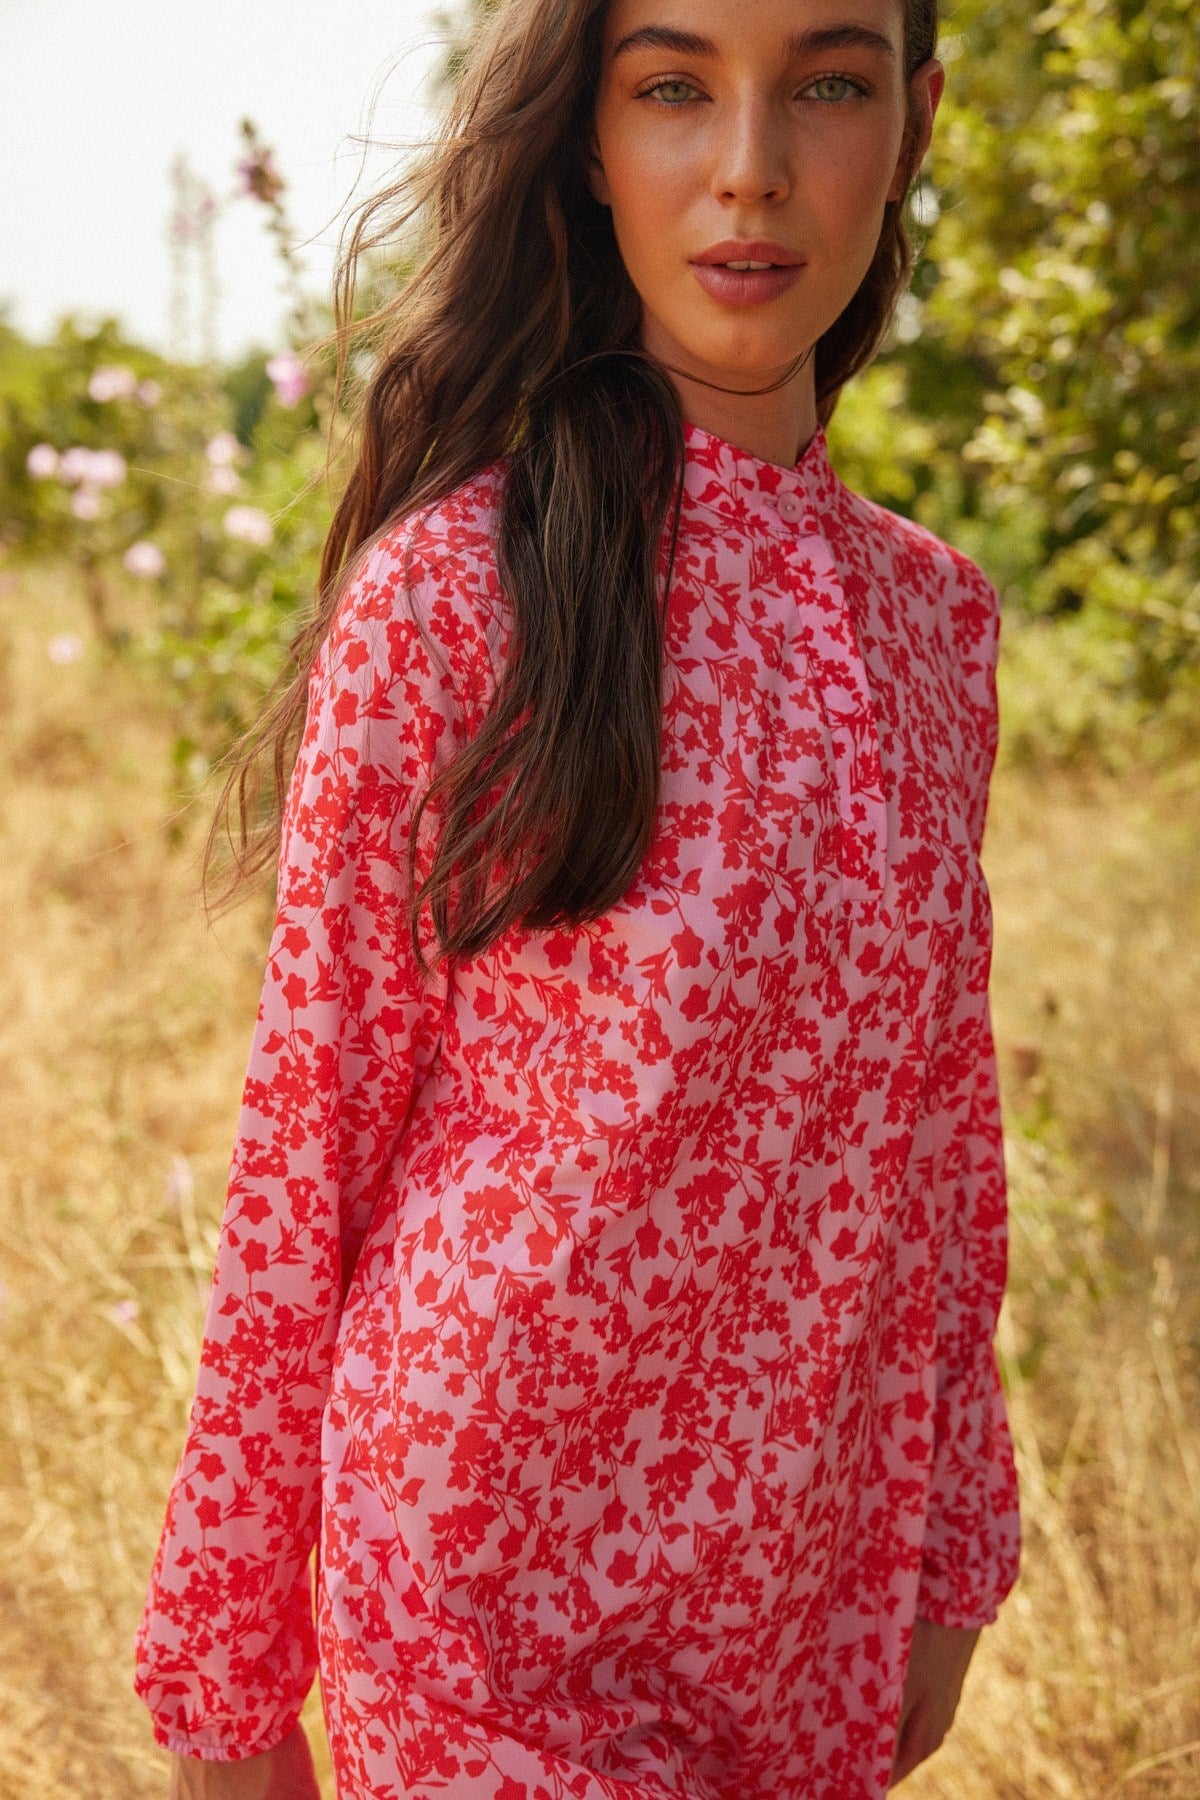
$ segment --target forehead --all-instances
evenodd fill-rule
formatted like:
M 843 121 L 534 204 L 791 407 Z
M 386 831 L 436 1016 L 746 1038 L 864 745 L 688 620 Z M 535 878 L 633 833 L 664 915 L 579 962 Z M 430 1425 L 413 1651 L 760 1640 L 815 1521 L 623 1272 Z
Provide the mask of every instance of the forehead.
M 604 41 L 609 52 L 630 34 L 651 26 L 684 37 L 702 38 L 719 51 L 736 48 L 752 37 L 764 46 L 772 41 L 784 48 L 809 32 L 856 26 L 883 36 L 897 49 L 903 44 L 908 0 L 611 0 L 606 11 Z

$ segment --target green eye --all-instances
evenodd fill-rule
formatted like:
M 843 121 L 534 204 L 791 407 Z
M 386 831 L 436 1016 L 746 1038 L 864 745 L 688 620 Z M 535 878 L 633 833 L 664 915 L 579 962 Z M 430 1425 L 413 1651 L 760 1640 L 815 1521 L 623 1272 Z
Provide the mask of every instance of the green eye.
M 824 77 L 813 83 L 810 91 L 816 94 L 820 100 L 834 103 L 847 99 L 853 94 L 861 94 L 861 90 L 846 77 Z M 839 90 L 834 92 L 829 92 L 830 89 Z
M 677 105 L 692 96 L 695 91 L 689 84 L 681 80 L 667 80 L 657 84 L 647 92 L 669 105 Z

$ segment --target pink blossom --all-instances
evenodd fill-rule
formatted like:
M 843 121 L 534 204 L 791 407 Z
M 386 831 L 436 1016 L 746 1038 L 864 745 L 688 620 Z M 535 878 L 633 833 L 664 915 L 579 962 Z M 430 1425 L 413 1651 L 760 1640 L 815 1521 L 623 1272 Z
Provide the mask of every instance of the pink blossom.
M 224 431 L 218 433 L 207 442 L 205 452 L 208 465 L 206 485 L 209 492 L 225 496 L 232 496 L 240 491 L 241 481 L 234 464 L 244 459 L 245 450 L 232 432 Z
M 136 1322 L 140 1315 L 140 1307 L 138 1301 L 133 1298 L 125 1298 L 113 1304 L 108 1310 L 110 1318 L 119 1325 L 130 1325 Z
M 125 365 L 105 365 L 96 368 L 89 381 L 88 394 L 92 400 L 101 403 L 129 397 L 135 393 L 138 385 L 136 373 Z
M 308 393 L 310 385 L 306 369 L 294 351 L 286 350 L 270 358 L 266 365 L 266 372 L 274 387 L 278 401 L 286 409 L 293 409 Z
M 206 445 L 206 459 L 212 467 L 230 466 L 240 460 L 241 447 L 235 435 L 227 430 L 216 434 Z
M 54 477 L 59 472 L 59 454 L 55 448 L 45 443 L 39 443 L 31 448 L 26 459 L 26 468 L 32 478 L 41 480 Z
M 82 446 L 72 446 L 63 453 L 59 461 L 58 475 L 61 482 L 66 485 L 74 485 L 88 481 L 91 466 L 92 450 Z
M 259 508 L 240 504 L 229 509 L 224 516 L 224 529 L 231 538 L 260 547 L 267 545 L 272 541 L 273 529 L 269 516 Z
M 191 213 L 185 207 L 178 207 L 172 211 L 169 224 L 169 239 L 174 245 L 186 246 L 195 240 L 198 235 L 197 227 Z
M 162 397 L 162 388 L 160 382 L 150 378 L 139 382 L 136 392 L 136 398 L 142 406 L 149 409 L 158 405 Z
M 273 205 L 283 192 L 285 185 L 275 163 L 273 153 L 269 148 L 255 146 L 250 155 L 235 166 L 239 181 L 239 190 L 243 195 L 256 198 L 269 205 Z
M 59 479 L 66 485 L 81 485 L 93 488 L 106 488 L 118 486 L 126 478 L 127 466 L 123 455 L 111 449 L 96 451 L 83 446 L 71 446 L 61 457 L 58 468 Z
M 240 491 L 241 479 L 234 468 L 226 466 L 216 466 L 209 469 L 206 485 L 209 491 L 219 495 L 230 496 Z
M 72 498 L 70 510 L 77 519 L 88 521 L 94 520 L 100 515 L 101 507 L 99 493 L 93 488 L 89 486 L 79 488 Z
M 175 201 L 169 224 L 169 236 L 172 243 L 182 246 L 204 242 L 216 213 L 216 200 L 210 188 L 192 170 L 185 155 L 180 154 L 171 162 L 170 175 Z
M 80 660 L 85 652 L 82 638 L 75 634 L 60 634 L 51 638 L 47 645 L 47 657 L 54 665 L 63 666 Z
M 165 572 L 166 562 L 163 553 L 157 545 L 147 540 L 139 540 L 128 547 L 123 558 L 123 565 L 130 574 L 143 579 L 156 579 Z
M 112 488 L 118 486 L 125 480 L 127 473 L 127 465 L 124 457 L 117 451 L 110 449 L 103 449 L 93 453 L 90 473 L 87 478 L 89 484 L 101 488 Z

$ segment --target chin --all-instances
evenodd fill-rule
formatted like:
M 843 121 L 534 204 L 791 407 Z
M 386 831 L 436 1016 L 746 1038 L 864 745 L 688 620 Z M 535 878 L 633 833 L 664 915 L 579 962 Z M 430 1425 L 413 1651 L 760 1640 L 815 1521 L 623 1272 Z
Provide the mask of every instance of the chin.
M 808 322 L 769 321 L 764 317 L 760 322 L 741 318 L 679 336 L 678 343 L 698 362 L 746 376 L 773 377 L 801 355 L 819 335 Z
M 665 363 L 692 370 L 706 379 L 757 386 L 774 380 L 815 341 L 809 326 L 787 321 L 757 321 L 742 317 L 696 317 L 694 312 L 671 321 L 665 312 L 654 313 L 647 336 L 655 354 Z
M 709 344 L 687 349 L 688 360 L 710 377 L 714 374 L 761 385 L 775 378 L 807 348 L 808 340 L 799 341 L 793 338 L 781 343 L 747 345 L 743 342 L 736 345 Z

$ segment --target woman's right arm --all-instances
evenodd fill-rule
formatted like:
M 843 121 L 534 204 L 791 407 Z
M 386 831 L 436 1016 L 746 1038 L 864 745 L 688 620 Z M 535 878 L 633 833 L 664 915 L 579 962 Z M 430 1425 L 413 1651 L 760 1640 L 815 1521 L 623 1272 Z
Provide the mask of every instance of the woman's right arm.
M 465 663 L 487 658 L 486 643 L 453 566 L 414 582 L 414 604 L 434 641 L 453 647 L 454 677 L 438 664 L 412 615 L 403 584 L 404 544 L 393 537 L 374 550 L 354 578 L 313 674 L 305 732 L 288 796 L 282 835 L 278 910 L 251 1053 L 207 1312 L 195 1397 L 136 1640 L 135 1688 L 150 1709 L 156 1740 L 175 1755 L 183 1793 L 234 1794 L 258 1761 L 270 1773 L 298 1719 L 317 1666 L 309 1560 L 319 1527 L 321 1425 L 346 1283 L 419 1086 L 437 1051 L 445 981 L 424 982 L 413 957 L 407 917 L 407 847 L 413 800 L 466 733 L 460 691 Z M 279 1800 L 309 1800 L 303 1788 Z

